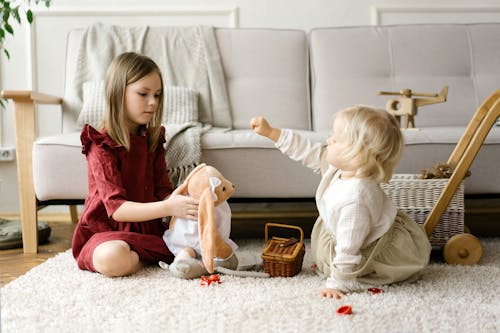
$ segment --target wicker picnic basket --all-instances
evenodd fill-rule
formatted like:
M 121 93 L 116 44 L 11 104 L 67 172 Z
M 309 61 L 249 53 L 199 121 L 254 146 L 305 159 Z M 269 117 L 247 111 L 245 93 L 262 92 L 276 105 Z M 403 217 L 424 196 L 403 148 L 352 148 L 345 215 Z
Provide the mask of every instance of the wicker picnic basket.
M 436 204 L 441 193 L 450 179 L 422 179 L 420 175 L 416 174 L 394 174 L 389 183 L 382 184 L 382 188 L 393 201 L 399 209 L 408 215 L 420 224 L 424 223 L 428 215 Z M 430 237 L 430 244 L 436 247 L 443 247 L 449 239 L 453 236 L 464 232 L 464 186 L 463 182 L 458 188 L 453 196 L 451 201 L 446 210 L 442 215 L 440 220 Z
M 290 277 L 295 275 L 301 271 L 305 252 L 304 237 L 304 232 L 300 227 L 286 224 L 266 223 L 265 228 L 265 246 L 262 255 L 264 271 L 274 277 Z M 301 234 L 299 239 L 292 237 L 291 238 L 273 237 L 269 240 L 269 227 L 280 228 L 296 229 Z

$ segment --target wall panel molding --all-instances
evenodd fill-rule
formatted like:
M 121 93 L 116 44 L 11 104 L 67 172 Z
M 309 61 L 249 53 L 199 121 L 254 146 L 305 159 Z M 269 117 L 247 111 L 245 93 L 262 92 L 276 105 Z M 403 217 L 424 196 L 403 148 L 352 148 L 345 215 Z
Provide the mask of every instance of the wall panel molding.
M 475 23 L 500 22 L 500 5 L 483 4 L 468 5 L 409 5 L 383 4 L 371 6 L 371 24 L 376 25 L 384 25 L 410 23 Z

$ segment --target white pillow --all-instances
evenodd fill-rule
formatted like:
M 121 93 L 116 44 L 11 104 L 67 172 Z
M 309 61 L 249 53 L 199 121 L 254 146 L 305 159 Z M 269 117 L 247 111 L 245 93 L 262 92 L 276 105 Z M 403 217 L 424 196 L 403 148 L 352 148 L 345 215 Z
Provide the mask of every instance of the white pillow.
M 181 124 L 198 121 L 198 92 L 189 88 L 177 86 L 168 86 L 164 88 L 164 110 L 162 123 L 167 124 Z M 97 129 L 104 114 L 105 106 L 104 81 L 88 81 L 83 84 L 83 101 L 82 110 L 79 115 L 78 120 L 78 126 L 81 128 L 85 124 L 89 124 Z
M 82 109 L 79 115 L 77 123 L 81 129 L 85 124 L 89 124 L 95 128 L 98 127 L 103 116 L 105 108 L 104 81 L 88 81 L 83 84 L 83 102 Z
M 189 88 L 177 86 L 166 86 L 164 94 L 164 110 L 162 123 L 167 124 L 182 124 L 190 122 L 198 122 L 198 92 Z

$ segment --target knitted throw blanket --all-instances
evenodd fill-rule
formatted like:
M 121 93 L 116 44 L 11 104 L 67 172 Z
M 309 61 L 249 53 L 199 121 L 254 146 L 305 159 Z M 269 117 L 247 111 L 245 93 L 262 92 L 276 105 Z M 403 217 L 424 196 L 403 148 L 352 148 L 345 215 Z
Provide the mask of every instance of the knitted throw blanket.
M 200 139 L 202 131 L 202 124 L 197 122 L 198 116 L 197 110 L 198 99 L 198 95 L 195 91 L 182 87 L 170 87 L 165 90 L 165 104 L 164 123 L 166 130 L 165 136 L 166 140 L 165 144 L 168 174 L 171 182 L 175 187 L 179 186 L 193 168 L 197 166 L 201 160 L 201 148 Z
M 202 124 L 230 128 L 232 122 L 226 85 L 213 27 L 202 26 L 180 27 L 131 27 L 107 25 L 98 23 L 91 26 L 84 32 L 78 52 L 78 57 L 74 75 L 75 79 L 65 93 L 63 108 L 70 112 L 78 114 L 83 104 L 83 83 L 104 80 L 107 69 L 112 60 L 121 53 L 131 51 L 148 55 L 157 63 L 162 73 L 165 87 L 173 86 L 190 88 L 198 93 L 197 113 L 182 115 L 181 108 L 167 109 L 169 96 L 165 96 L 166 103 L 164 111 L 167 136 L 167 164 L 173 176 L 171 178 L 174 185 L 179 183 L 187 172 L 201 160 L 201 148 L 200 139 Z
M 200 138 L 202 130 L 201 124 L 186 123 L 188 124 L 176 125 L 166 125 L 166 132 L 166 153 L 168 176 L 173 186 L 176 187 L 180 185 L 191 171 L 201 162 L 201 151 Z

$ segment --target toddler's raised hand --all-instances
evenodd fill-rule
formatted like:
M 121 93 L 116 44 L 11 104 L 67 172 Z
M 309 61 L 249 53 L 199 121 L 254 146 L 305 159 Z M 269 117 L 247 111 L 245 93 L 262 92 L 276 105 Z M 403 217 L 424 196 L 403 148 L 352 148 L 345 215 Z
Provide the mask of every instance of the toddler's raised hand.
M 251 119 L 250 124 L 251 127 L 257 134 L 262 135 L 267 137 L 269 132 L 271 131 L 271 127 L 268 122 L 264 117 L 258 116 Z
M 271 126 L 265 118 L 261 116 L 257 116 L 257 117 L 252 118 L 250 122 L 250 126 L 253 130 L 256 133 L 263 136 L 267 137 L 276 142 L 277 142 L 282 131 L 278 129 Z

